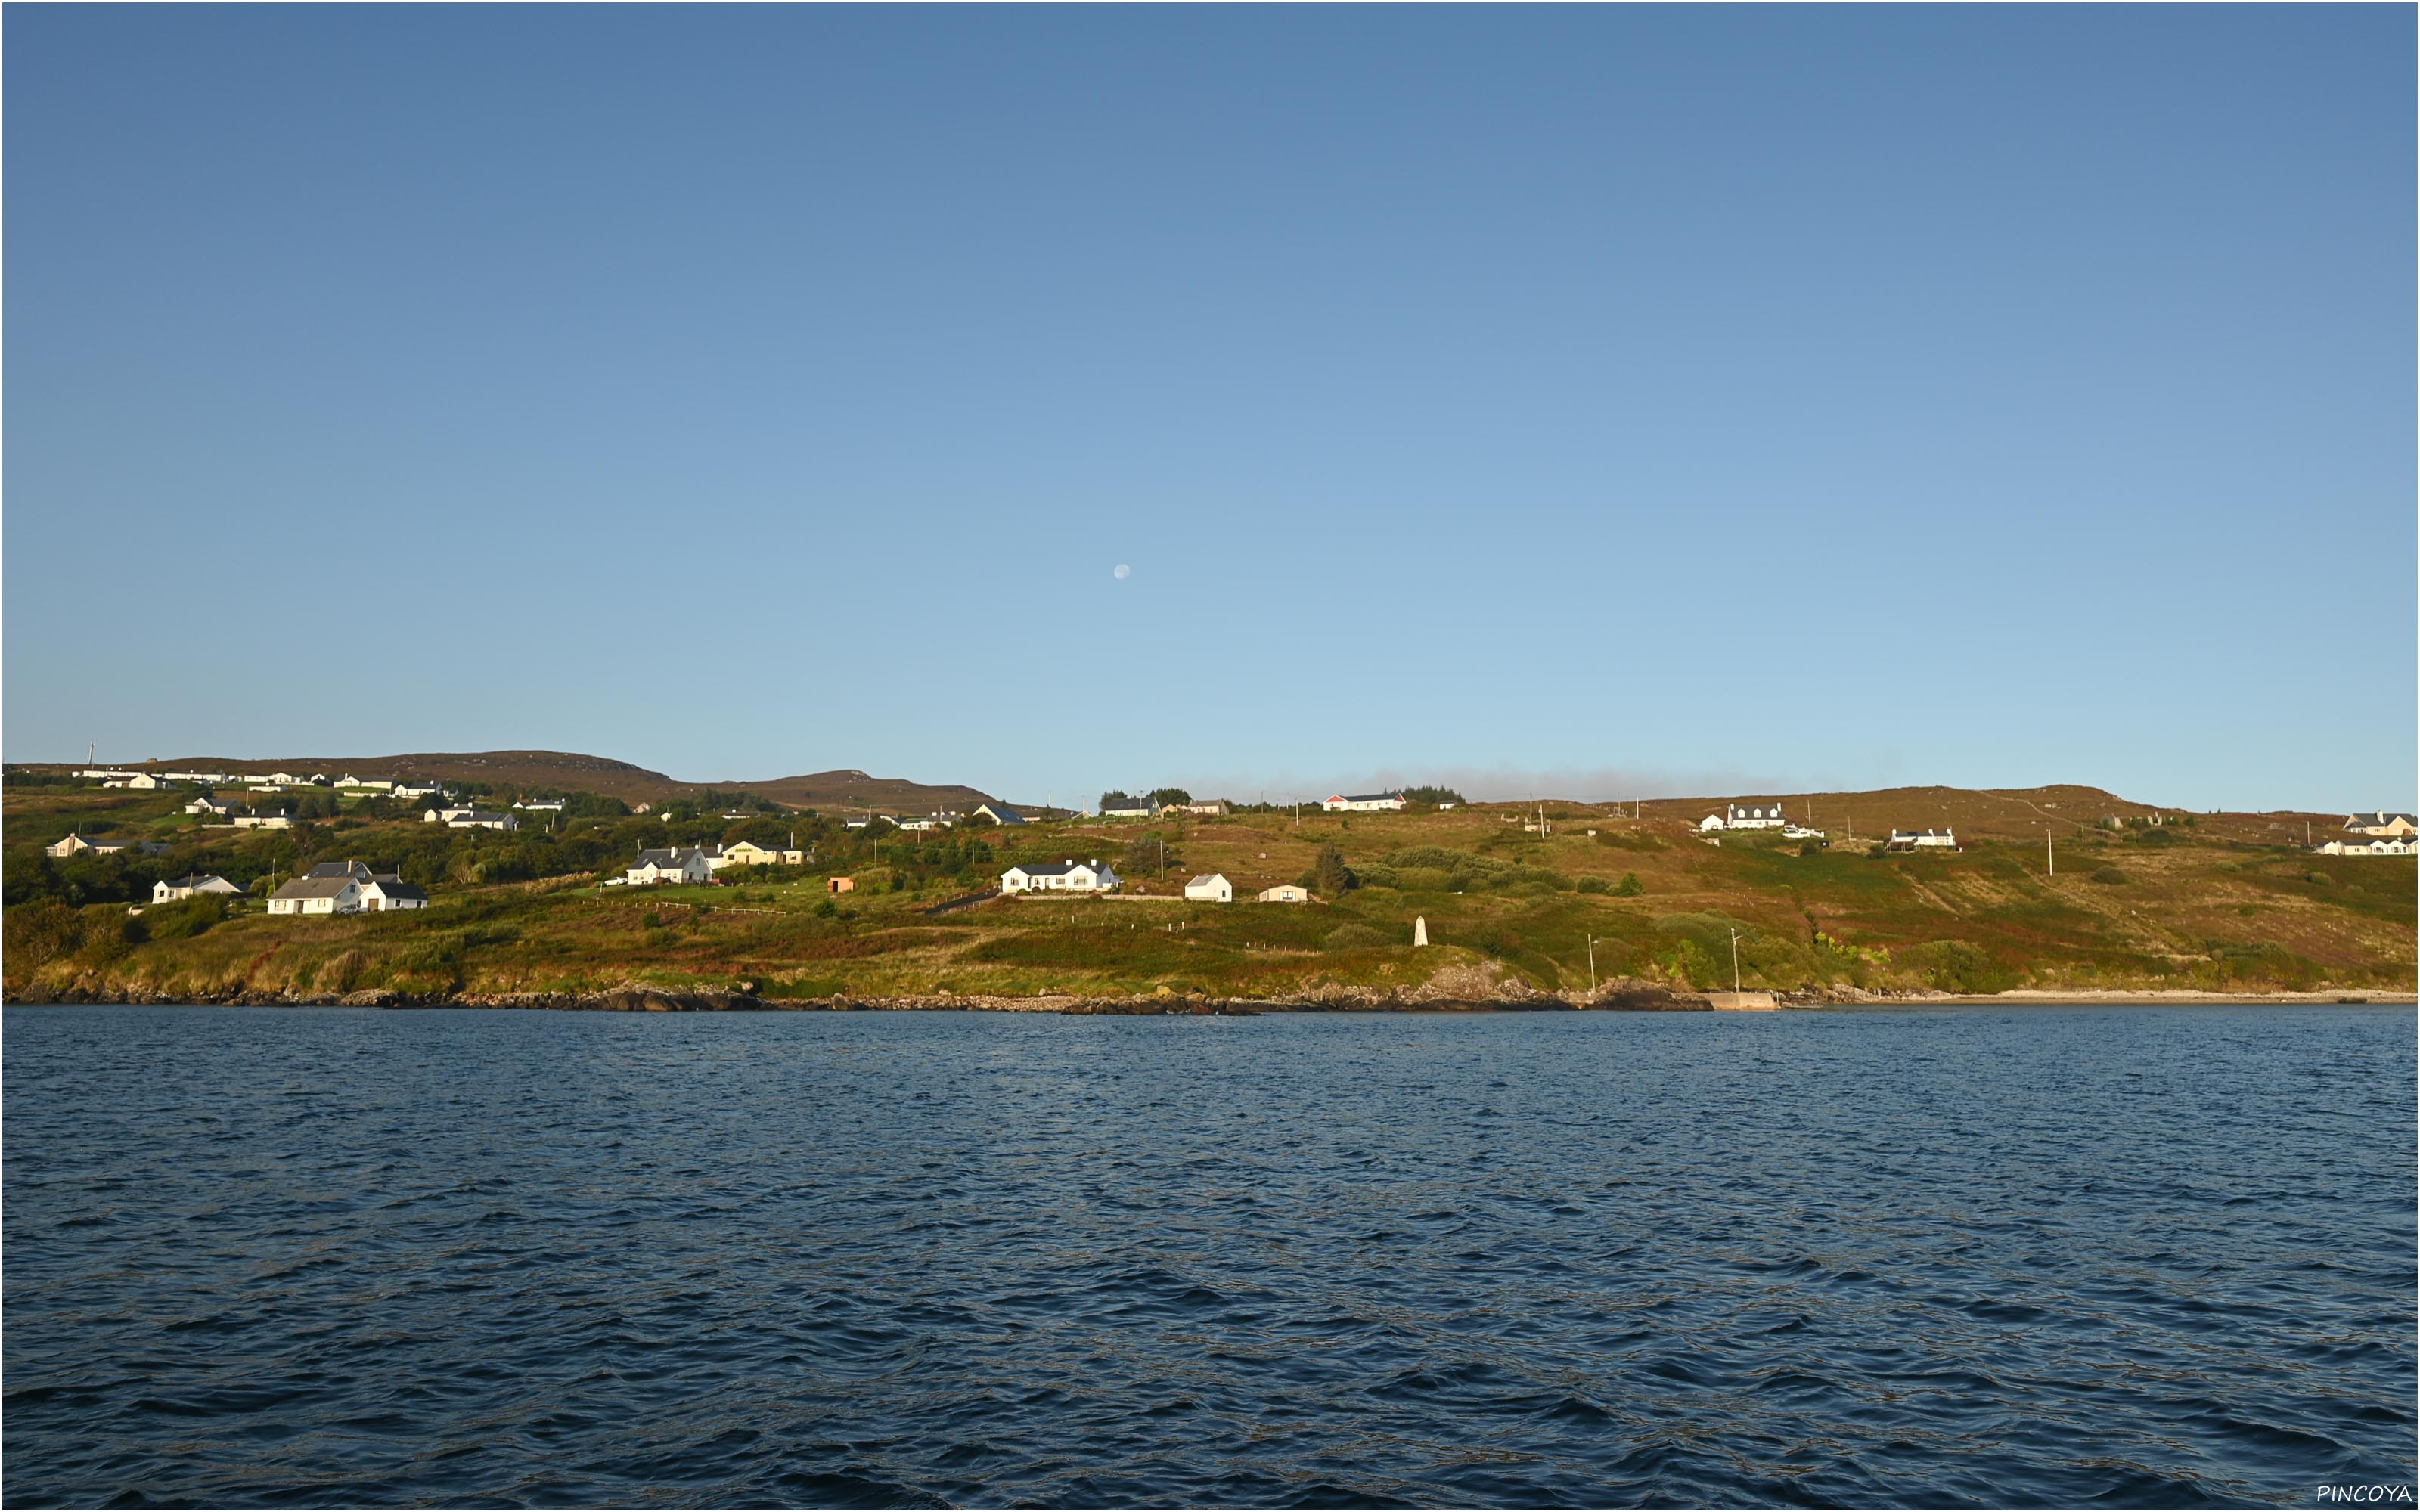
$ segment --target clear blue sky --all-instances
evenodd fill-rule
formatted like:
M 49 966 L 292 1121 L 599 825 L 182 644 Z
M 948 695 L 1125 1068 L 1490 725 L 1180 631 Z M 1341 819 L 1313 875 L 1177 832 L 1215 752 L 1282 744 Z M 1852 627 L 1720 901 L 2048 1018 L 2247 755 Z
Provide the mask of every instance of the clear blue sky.
M 1342 9 L 8 8 L 6 25 L 5 752 L 12 760 L 553 748 L 613 755 L 700 781 L 852 766 L 1033 799 L 1166 780 L 1245 797 L 1443 776 L 1499 795 L 2080 781 L 2188 808 L 2411 805 L 2415 796 L 2414 11 L 2410 8 Z

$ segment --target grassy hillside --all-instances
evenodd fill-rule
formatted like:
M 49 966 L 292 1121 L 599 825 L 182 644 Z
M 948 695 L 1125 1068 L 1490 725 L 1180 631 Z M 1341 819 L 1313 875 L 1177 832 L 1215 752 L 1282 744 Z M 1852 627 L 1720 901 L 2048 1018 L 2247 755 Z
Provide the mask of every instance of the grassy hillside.
M 2163 815 L 2085 788 L 1984 794 L 1941 789 L 1814 796 L 1814 818 L 1835 836 L 1829 850 L 1738 834 L 1711 845 L 1693 829 L 1706 804 L 1652 803 L 1635 820 L 1595 806 L 1546 805 L 1550 834 L 1528 832 L 1521 805 L 1370 816 L 1263 814 L 1125 825 L 1082 820 L 916 841 L 808 824 L 816 866 L 723 875 L 724 886 L 639 890 L 596 885 L 634 844 L 669 827 L 613 815 L 579 820 L 541 843 L 356 816 L 314 825 L 289 838 L 190 830 L 166 796 L 33 787 L 7 794 L 9 906 L 5 970 L 11 998 L 256 994 L 594 992 L 630 980 L 799 996 L 1179 993 L 1273 996 L 1342 988 L 1389 993 L 1494 976 L 1571 995 L 1598 980 L 1631 978 L 1700 989 L 1731 985 L 1733 933 L 1742 985 L 1827 994 L 2030 989 L 2412 990 L 2414 863 L 2303 853 L 2300 815 Z M 360 856 L 430 885 L 439 902 L 420 914 L 314 920 L 266 918 L 252 902 L 223 919 L 213 904 L 128 918 L 124 904 L 19 889 L 39 842 L 89 822 L 172 839 L 177 853 L 151 865 L 281 877 L 311 859 Z M 1000 899 L 935 914 L 938 904 L 989 889 L 1007 863 L 1071 857 L 1114 860 L 1137 895 L 1125 901 Z M 1310 906 L 1175 902 L 1186 874 L 1221 871 L 1239 894 L 1310 875 L 1331 845 L 1359 883 Z M 1949 822 L 1971 842 L 1962 855 L 1870 856 L 1871 831 Z M 584 855 L 577 874 L 498 882 L 517 873 Z M 2044 874 L 2042 822 L 2062 825 L 2055 877 Z M 825 887 L 830 873 L 851 874 L 857 889 L 836 899 Z M 1426 918 L 1432 948 L 1409 947 L 1414 918 Z

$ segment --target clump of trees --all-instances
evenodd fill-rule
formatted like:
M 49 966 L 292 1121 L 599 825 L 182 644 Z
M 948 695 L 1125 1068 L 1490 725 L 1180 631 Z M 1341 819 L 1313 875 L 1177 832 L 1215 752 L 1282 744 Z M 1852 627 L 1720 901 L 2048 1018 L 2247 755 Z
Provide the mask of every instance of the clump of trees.
M 1298 884 L 1320 895 L 1331 898 L 1337 897 L 1357 886 L 1357 881 L 1339 849 L 1334 844 L 1326 844 L 1319 849 L 1311 867 L 1298 880 Z
M 1459 792 L 1449 787 L 1422 785 L 1407 787 L 1400 790 L 1407 804 L 1435 806 L 1447 803 L 1461 805 L 1466 801 Z

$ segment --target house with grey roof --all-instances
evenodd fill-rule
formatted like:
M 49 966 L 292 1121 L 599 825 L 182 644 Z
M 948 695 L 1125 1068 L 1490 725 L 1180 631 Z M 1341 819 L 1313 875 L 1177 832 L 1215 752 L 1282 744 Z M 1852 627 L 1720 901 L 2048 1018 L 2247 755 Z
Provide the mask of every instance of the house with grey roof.
M 350 914 L 361 909 L 361 882 L 348 872 L 342 874 L 304 876 L 285 882 L 269 899 L 268 912 L 272 915 L 308 915 L 322 916 Z
M 971 812 L 972 816 L 985 819 L 1003 826 L 1023 825 L 1027 822 L 1020 812 L 1004 804 L 987 802 L 978 805 Z
M 379 873 L 359 884 L 362 910 L 371 912 L 405 910 L 427 906 L 429 901 L 427 892 L 414 885 L 403 882 L 398 876 L 389 873 Z
M 2346 832 L 2366 836 L 2409 838 L 2420 832 L 2420 825 L 2416 825 L 2413 814 L 2375 811 L 2350 815 L 2344 826 Z
M 714 858 L 705 847 L 675 847 L 640 849 L 635 863 L 626 872 L 626 885 L 638 886 L 706 883 L 714 872 Z

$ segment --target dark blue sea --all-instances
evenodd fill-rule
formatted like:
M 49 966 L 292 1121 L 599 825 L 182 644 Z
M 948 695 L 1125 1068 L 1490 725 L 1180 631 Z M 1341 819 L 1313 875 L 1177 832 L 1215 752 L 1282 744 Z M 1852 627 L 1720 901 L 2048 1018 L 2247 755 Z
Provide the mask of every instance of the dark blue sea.
M 1763 1014 L 1503 1014 L 1135 1018 L 960 1013 L 692 1015 L 14 1007 L 5 1012 L 5 1499 L 10 1504 L 2313 1504 L 2321 1487 L 2414 1482 L 2415 1034 L 2411 1009 L 2341 1007 Z

